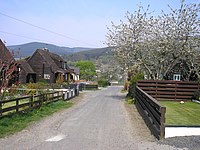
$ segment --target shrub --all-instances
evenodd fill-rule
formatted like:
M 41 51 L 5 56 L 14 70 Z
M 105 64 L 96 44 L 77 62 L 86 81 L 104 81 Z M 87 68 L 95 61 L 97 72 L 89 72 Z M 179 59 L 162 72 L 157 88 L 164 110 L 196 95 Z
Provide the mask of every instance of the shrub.
M 200 100 L 200 91 L 198 90 L 199 91 L 195 91 L 193 97 L 192 95 L 192 100 Z
M 140 73 L 139 73 L 135 74 L 135 75 L 131 77 L 130 84 L 128 91 L 127 97 L 128 96 L 129 96 L 133 98 L 134 96 L 135 98 L 135 92 L 136 82 L 140 80 L 143 80 L 144 78 L 144 74 Z
M 142 73 L 139 73 L 135 74 L 135 75 L 131 77 L 130 83 L 132 84 L 136 84 L 137 81 L 145 79 L 144 78 L 144 74 Z
M 108 81 L 105 79 L 101 79 L 99 80 L 98 81 L 98 85 L 104 87 L 108 86 Z

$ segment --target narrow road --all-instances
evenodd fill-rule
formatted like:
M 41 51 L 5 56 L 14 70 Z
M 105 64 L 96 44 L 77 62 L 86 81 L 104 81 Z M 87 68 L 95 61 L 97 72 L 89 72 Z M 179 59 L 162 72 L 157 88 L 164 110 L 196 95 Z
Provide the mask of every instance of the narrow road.
M 150 134 L 140 117 L 136 111 L 130 115 L 129 110 L 125 107 L 124 102 L 124 94 L 120 93 L 121 87 L 118 86 L 114 87 L 109 87 L 105 89 L 96 91 L 85 91 L 78 103 L 71 108 L 54 114 L 40 121 L 35 123 L 23 131 L 9 137 L 0 140 L 0 149 L 10 150 L 14 149 L 15 150 L 58 150 L 56 149 L 63 150 L 133 150 L 154 149 L 171 150 L 176 149 L 169 146 L 162 145 L 158 145 L 156 141 Z

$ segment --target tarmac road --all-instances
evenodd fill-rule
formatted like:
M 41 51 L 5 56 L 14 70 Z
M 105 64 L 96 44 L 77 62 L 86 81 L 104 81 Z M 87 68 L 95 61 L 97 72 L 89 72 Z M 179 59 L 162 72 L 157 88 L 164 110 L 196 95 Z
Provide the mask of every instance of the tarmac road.
M 155 149 L 170 150 L 179 149 L 166 145 L 159 145 L 156 139 L 151 135 L 143 121 L 135 109 L 131 114 L 130 110 L 125 107 L 124 100 L 125 94 L 119 93 L 122 87 L 118 86 L 113 86 L 101 90 L 93 91 L 86 91 L 79 97 L 79 101 L 72 108 L 58 112 L 40 121 L 34 123 L 24 130 L 16 134 L 0 140 L 0 149 L 11 150 L 81 150 L 144 150 L 148 149 L 150 150 Z

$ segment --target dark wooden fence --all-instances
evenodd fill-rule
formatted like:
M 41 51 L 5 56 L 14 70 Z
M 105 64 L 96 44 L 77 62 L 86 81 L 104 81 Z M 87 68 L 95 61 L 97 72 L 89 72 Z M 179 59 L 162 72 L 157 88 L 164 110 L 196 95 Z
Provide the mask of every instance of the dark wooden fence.
M 166 81 L 160 80 L 143 80 L 137 82 L 137 86 L 150 95 L 158 100 L 186 100 L 191 100 L 192 96 L 193 96 L 195 91 L 200 90 L 200 86 L 199 83 L 195 82 L 178 81 L 174 81 L 164 80 Z
M 82 84 L 83 83 L 79 84 L 79 87 L 80 91 L 85 90 L 97 90 L 98 89 L 98 85 Z
M 65 89 L 65 91 L 56 91 L 42 94 L 25 96 L 13 99 L 6 100 L 0 101 L 0 117 L 9 113 L 13 113 L 21 111 L 25 111 L 26 110 L 35 108 L 40 107 L 44 104 L 46 104 L 54 102 L 60 100 L 68 100 L 74 97 L 79 95 L 79 89 L 76 87 L 72 88 L 74 89 Z
M 149 128 L 151 132 L 156 138 L 161 139 L 165 137 L 165 117 L 166 107 L 162 107 L 156 99 L 155 99 L 151 96 L 146 93 L 142 89 L 137 86 L 136 87 L 135 103 L 138 111 L 143 118 L 145 122 Z

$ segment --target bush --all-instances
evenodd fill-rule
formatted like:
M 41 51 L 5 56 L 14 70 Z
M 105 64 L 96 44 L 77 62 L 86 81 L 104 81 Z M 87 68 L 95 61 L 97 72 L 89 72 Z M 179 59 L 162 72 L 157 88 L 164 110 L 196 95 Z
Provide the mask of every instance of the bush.
M 135 97 L 135 92 L 136 82 L 140 80 L 143 80 L 144 78 L 144 74 L 140 73 L 139 73 L 135 74 L 135 75 L 131 77 L 130 84 L 128 91 L 127 97 L 128 96 L 129 96 L 133 98 Z
M 108 81 L 105 79 L 102 79 L 98 80 L 98 85 L 102 87 L 104 87 L 108 86 Z
M 131 77 L 130 83 L 132 84 L 136 84 L 137 81 L 145 79 L 144 78 L 144 74 L 140 73 L 139 73 L 135 74 L 135 75 Z
M 200 100 L 200 91 L 198 90 L 199 91 L 195 91 L 193 97 L 192 95 L 192 100 Z

